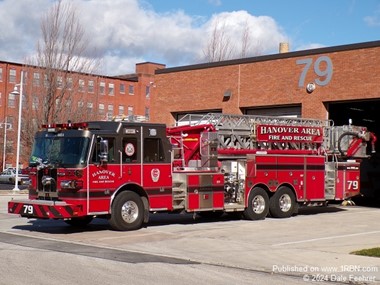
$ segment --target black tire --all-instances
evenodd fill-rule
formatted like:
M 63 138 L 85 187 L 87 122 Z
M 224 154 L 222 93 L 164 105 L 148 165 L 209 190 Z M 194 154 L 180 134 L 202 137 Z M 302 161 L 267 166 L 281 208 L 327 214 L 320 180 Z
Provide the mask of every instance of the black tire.
M 248 219 L 253 220 L 257 220 L 266 219 L 264 218 L 268 215 L 269 209 L 269 197 L 267 193 L 264 189 L 259 187 L 256 187 L 251 190 L 248 199 L 247 207 L 244 211 L 244 216 Z
M 112 229 L 120 231 L 127 231 L 136 230 L 142 227 L 144 215 L 144 208 L 143 203 L 141 197 L 137 194 L 133 192 L 129 191 L 125 191 L 116 196 L 116 197 L 112 204 L 111 209 L 111 216 L 109 220 L 110 225 Z
M 287 218 L 291 216 L 292 216 L 296 209 L 296 205 L 295 196 L 293 192 L 290 188 L 285 186 L 281 186 L 274 194 L 270 199 L 269 206 L 270 215 L 275 218 Z
M 87 226 L 93 219 L 93 217 L 91 216 L 86 216 L 84 217 L 72 218 L 68 220 L 65 220 L 65 224 L 66 223 L 74 227 L 78 227 L 78 228 Z

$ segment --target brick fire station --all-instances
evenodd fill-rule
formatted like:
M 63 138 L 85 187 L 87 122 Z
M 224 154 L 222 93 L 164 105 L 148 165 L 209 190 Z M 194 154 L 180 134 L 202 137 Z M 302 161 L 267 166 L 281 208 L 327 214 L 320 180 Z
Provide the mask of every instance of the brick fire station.
M 211 63 L 160 69 L 156 70 L 155 80 L 156 94 L 151 103 L 151 120 L 171 124 L 185 114 L 190 113 L 197 113 L 220 112 L 234 114 L 276 115 L 321 119 L 332 119 L 337 124 L 348 124 L 350 118 L 357 125 L 364 125 L 375 132 L 380 133 L 376 122 L 378 118 L 377 111 L 380 104 L 380 41 L 369 42 L 291 52 L 281 52 L 277 54 Z
M 221 112 L 227 114 L 273 115 L 333 120 L 336 125 L 352 124 L 366 127 L 380 137 L 380 131 L 380 68 L 380 41 L 369 42 L 299 51 L 289 52 L 286 43 L 284 48 L 280 43 L 280 52 L 276 54 L 210 63 L 160 69 L 155 71 L 155 95 L 151 102 L 151 121 L 162 122 L 171 125 L 188 113 L 201 114 L 212 112 Z M 361 182 L 362 193 L 369 196 L 380 196 L 380 143 L 376 142 L 377 154 L 363 162 Z

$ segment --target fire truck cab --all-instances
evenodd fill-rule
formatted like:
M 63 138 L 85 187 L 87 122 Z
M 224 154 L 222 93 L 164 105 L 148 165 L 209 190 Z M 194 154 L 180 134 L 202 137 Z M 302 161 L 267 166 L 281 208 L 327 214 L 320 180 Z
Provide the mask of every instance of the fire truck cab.
M 131 121 L 103 121 L 46 125 L 36 134 L 28 169 L 30 181 L 28 199 L 8 201 L 8 212 L 30 218 L 51 219 L 63 219 L 69 224 L 77 226 L 87 225 L 94 217 L 106 217 L 114 230 L 134 230 L 147 223 L 151 212 L 191 212 L 206 216 L 227 213 L 239 213 L 252 220 L 263 219 L 268 215 L 279 218 L 289 217 L 297 211 L 298 205 L 323 204 L 330 200 L 345 200 L 360 193 L 360 161 L 367 156 L 367 143 L 376 141 L 375 136 L 364 127 L 348 126 L 335 127 L 328 121 L 217 114 L 209 114 L 195 120 L 191 115 L 170 128 L 165 125 Z

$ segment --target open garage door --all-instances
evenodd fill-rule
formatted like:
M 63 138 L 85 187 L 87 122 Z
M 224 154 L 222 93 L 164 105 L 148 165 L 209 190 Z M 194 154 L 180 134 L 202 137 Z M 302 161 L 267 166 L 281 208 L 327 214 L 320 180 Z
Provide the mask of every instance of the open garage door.
M 333 120 L 335 125 L 347 125 L 351 119 L 353 125 L 364 126 L 366 127 L 377 136 L 378 140 L 376 144 L 376 154 L 369 159 L 363 161 L 361 171 L 361 193 L 369 199 L 376 198 L 376 199 L 370 201 L 375 201 L 376 205 L 380 205 L 380 100 L 368 100 L 364 101 L 357 101 L 330 103 L 328 104 L 329 118 Z

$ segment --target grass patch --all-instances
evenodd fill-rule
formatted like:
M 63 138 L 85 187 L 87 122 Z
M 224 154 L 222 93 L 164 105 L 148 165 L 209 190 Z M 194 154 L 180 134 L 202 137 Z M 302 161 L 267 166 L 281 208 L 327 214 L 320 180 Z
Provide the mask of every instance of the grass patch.
M 365 249 L 352 252 L 350 253 L 352 254 L 365 256 L 376 257 L 380 257 L 380 247 L 375 247 L 377 248 Z

